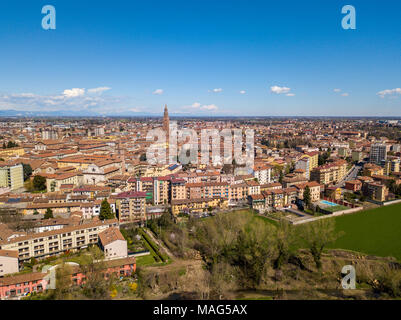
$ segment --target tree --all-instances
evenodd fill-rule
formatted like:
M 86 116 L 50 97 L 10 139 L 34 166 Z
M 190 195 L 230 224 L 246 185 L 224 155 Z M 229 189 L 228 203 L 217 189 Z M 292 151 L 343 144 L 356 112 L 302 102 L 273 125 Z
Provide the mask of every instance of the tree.
M 287 262 L 292 253 L 294 246 L 293 246 L 295 239 L 295 235 L 293 226 L 284 220 L 280 220 L 280 221 L 275 231 L 275 235 L 277 255 L 275 260 L 273 261 L 273 265 L 275 269 L 281 269 L 282 265 Z
M 328 218 L 322 219 L 302 225 L 300 235 L 306 246 L 309 250 L 312 255 L 317 268 L 320 270 L 322 265 L 321 262 L 321 255 L 324 249 L 328 244 L 333 242 L 337 240 L 343 233 L 337 233 L 335 229 L 335 220 Z
M 52 209 L 48 208 L 46 211 L 45 216 L 44 214 L 44 219 L 51 219 L 55 217 L 53 217 L 53 213 Z
M 108 199 L 104 199 L 101 204 L 99 219 L 100 217 L 100 220 L 106 220 L 115 218 L 115 217 L 111 209 L 110 205 L 107 200 Z
M 146 154 L 142 154 L 140 157 L 140 161 L 144 162 L 148 160 L 147 159 Z
M 279 176 L 279 183 L 281 183 L 282 184 L 284 176 L 283 171 L 280 171 Z
M 26 181 L 31 177 L 32 173 L 32 168 L 30 164 L 23 164 L 23 171 L 24 181 Z
M 56 267 L 56 284 L 55 289 L 50 292 L 48 298 L 52 300 L 67 300 L 72 299 L 71 290 L 72 281 L 71 280 L 71 274 L 73 274 L 72 267 L 64 262 Z
M 306 206 L 306 207 L 310 207 L 311 201 L 311 194 L 309 186 L 306 186 L 306 187 L 303 193 L 303 200 Z
M 38 191 L 42 191 L 46 190 L 46 178 L 42 176 L 38 175 L 36 175 L 33 180 L 33 184 L 34 190 Z

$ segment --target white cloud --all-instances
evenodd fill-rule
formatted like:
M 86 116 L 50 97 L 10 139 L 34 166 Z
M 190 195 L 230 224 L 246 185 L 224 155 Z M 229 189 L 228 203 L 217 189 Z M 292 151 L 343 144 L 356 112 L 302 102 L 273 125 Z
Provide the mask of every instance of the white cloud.
M 391 95 L 401 94 L 401 88 L 395 88 L 393 89 L 389 89 L 383 90 L 377 93 L 377 95 L 378 95 L 382 98 L 383 98 L 388 95 L 393 96 Z
M 215 104 L 205 105 L 200 104 L 202 103 L 196 102 L 189 106 L 183 108 L 188 108 L 188 107 L 193 109 L 197 109 L 205 111 L 214 111 L 218 110 L 218 108 Z
M 341 92 L 341 89 L 337 89 L 339 88 L 335 89 L 332 91 L 339 93 L 337 92 Z
M 111 88 L 109 87 L 100 87 L 96 88 L 88 89 L 88 93 L 102 93 L 106 91 L 111 90 Z
M 197 102 L 196 102 L 192 104 L 191 107 L 192 108 L 197 108 L 201 107 L 201 104 Z
M 204 105 L 200 108 L 203 110 L 215 111 L 219 109 L 218 108 L 216 105 L 212 104 L 210 105 Z
M 287 87 L 273 86 L 271 87 L 270 88 L 271 92 L 274 93 L 278 94 L 289 93 L 289 92 L 291 89 Z
M 287 96 L 291 97 L 296 95 L 293 93 L 289 93 L 285 95 Z
M 71 88 L 73 89 L 68 89 L 64 90 L 63 95 L 68 98 L 73 98 L 77 97 L 82 96 L 85 94 L 85 89 L 83 88 Z
M 238 93 L 242 94 L 246 94 L 246 91 L 244 90 L 242 90 Z
M 221 88 L 216 88 L 212 90 L 209 90 L 209 92 L 212 91 L 210 92 L 218 93 L 223 91 L 223 89 Z
M 21 111 L 33 111 L 37 112 L 46 109 L 46 111 L 67 111 L 78 112 L 85 109 L 95 112 L 99 112 L 103 110 L 111 113 L 115 112 L 117 108 L 128 108 L 127 104 L 129 103 L 128 98 L 126 97 L 103 96 L 99 95 L 87 95 L 85 89 L 74 88 L 64 90 L 62 94 L 46 95 L 40 95 L 32 93 L 22 93 L 0 94 L 0 109 L 11 109 Z
M 162 95 L 164 92 L 164 90 L 162 89 L 157 89 L 151 94 L 158 95 Z
M 347 97 L 348 95 L 349 97 L 349 93 L 342 93 L 341 96 Z

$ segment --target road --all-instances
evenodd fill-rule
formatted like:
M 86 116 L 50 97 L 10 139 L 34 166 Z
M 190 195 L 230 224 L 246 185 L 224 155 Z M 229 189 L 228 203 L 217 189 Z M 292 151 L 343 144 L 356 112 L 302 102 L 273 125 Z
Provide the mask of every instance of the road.
M 355 180 L 363 167 L 363 163 L 359 163 L 355 165 L 348 171 L 348 172 L 346 176 L 335 186 L 341 188 L 342 188 L 345 186 L 345 182 L 348 181 Z

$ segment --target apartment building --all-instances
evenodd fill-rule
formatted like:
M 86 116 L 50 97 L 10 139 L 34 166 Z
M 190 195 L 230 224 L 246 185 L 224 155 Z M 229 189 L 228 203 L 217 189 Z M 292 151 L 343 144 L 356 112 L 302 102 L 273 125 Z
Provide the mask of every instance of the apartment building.
M 255 178 L 257 179 L 260 184 L 266 184 L 271 182 L 271 172 L 272 168 L 270 165 L 264 164 L 255 164 L 254 173 Z
M 219 207 L 217 208 L 225 210 L 228 206 L 228 199 L 221 197 L 214 198 L 202 198 L 194 199 L 172 200 L 171 203 L 172 212 L 175 216 L 181 213 L 194 213 L 205 212 L 209 207 L 214 208 Z
M 169 177 L 158 177 L 154 179 L 154 183 L 153 188 L 154 186 L 153 197 L 153 203 L 156 205 L 166 204 L 169 203 L 169 199 L 171 178 Z
M 302 200 L 303 199 L 303 195 L 306 188 L 307 187 L 309 187 L 310 191 L 311 198 L 311 202 L 316 202 L 320 200 L 321 186 L 320 184 L 315 181 L 312 181 L 307 183 L 301 184 L 297 184 L 299 185 L 294 186 L 298 191 L 298 198 Z
M 98 221 L 93 221 L 75 226 L 68 226 L 62 229 L 10 238 L 0 240 L 0 250 L 10 250 L 18 252 L 18 257 L 20 262 L 24 262 L 29 260 L 32 258 L 41 259 L 60 254 L 64 252 L 79 250 L 93 244 L 98 244 L 99 233 L 108 228 L 118 226 L 118 222 L 115 218 L 110 220 Z
M 315 151 L 311 152 L 305 152 L 305 154 L 301 156 L 301 159 L 306 158 L 309 160 L 309 172 L 313 170 L 314 168 L 318 167 L 318 160 L 319 152 Z
M 187 199 L 186 187 L 186 183 L 184 179 L 172 179 L 171 182 L 171 195 L 170 197 L 171 201 L 176 200 L 182 200 Z
M 146 196 L 147 196 L 145 192 L 139 192 L 132 191 L 128 192 L 124 192 L 119 194 L 115 197 L 116 203 L 116 209 L 119 221 L 121 223 L 137 222 L 146 221 Z
M 187 197 L 185 198 L 190 199 L 211 198 L 216 197 L 220 197 L 229 198 L 229 184 L 222 182 L 209 182 L 207 183 L 190 183 L 186 184 Z
M 311 172 L 311 180 L 316 181 L 320 184 L 324 184 L 337 183 L 346 175 L 347 171 L 347 162 L 344 160 L 338 160 L 331 163 L 326 164 L 316 168 Z
M 0 188 L 8 188 L 11 190 L 15 190 L 23 187 L 24 183 L 23 171 L 23 167 L 21 164 L 15 165 L 1 165 L 0 163 Z
M 248 185 L 245 183 L 239 183 L 235 184 L 231 184 L 229 187 L 229 199 L 230 203 L 234 203 L 246 201 L 248 197 Z
M 384 168 L 375 164 L 371 163 L 367 163 L 369 164 L 365 164 L 363 170 L 363 175 L 367 176 L 378 175 L 383 175 L 384 173 Z
M 305 174 L 305 178 L 308 179 L 309 179 L 310 175 L 310 170 L 311 166 L 310 163 L 311 159 L 308 157 L 304 157 L 300 159 L 295 163 L 295 169 L 298 170 L 304 170 Z
M 362 189 L 364 195 L 372 199 L 372 200 L 381 202 L 385 201 L 388 194 L 388 189 L 386 186 L 379 183 L 373 182 L 369 182 L 371 183 L 364 183 Z
M 380 143 L 374 143 L 376 144 L 372 144 L 370 148 L 370 163 L 375 163 L 373 164 L 381 165 L 383 161 L 385 161 L 387 158 L 387 148 L 386 144 Z

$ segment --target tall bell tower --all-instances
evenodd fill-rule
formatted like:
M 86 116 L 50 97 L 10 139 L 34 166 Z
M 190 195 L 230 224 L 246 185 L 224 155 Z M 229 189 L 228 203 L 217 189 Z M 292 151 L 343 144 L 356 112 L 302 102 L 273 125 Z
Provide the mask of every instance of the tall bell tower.
M 169 133 L 169 117 L 167 105 L 165 105 L 164 113 L 163 124 L 163 130 L 165 131 L 167 139 L 168 139 Z

